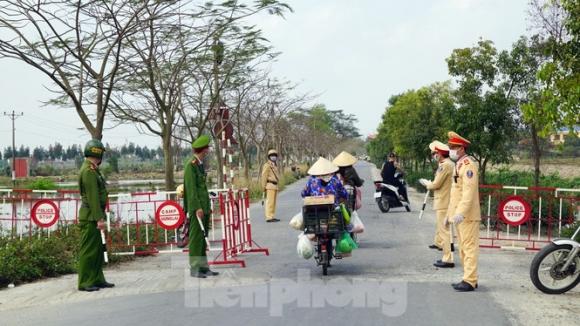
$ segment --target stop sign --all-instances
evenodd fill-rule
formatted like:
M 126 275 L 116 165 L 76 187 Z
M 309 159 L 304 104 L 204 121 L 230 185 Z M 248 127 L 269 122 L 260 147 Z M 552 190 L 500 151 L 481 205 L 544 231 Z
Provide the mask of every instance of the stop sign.
M 31 217 L 33 222 L 40 227 L 45 228 L 51 227 L 53 225 L 58 221 L 59 215 L 59 211 L 57 206 L 54 202 L 50 200 L 44 199 L 36 202 L 33 206 L 31 210 Z
M 505 198 L 498 207 L 498 216 L 506 223 L 512 226 L 518 226 L 528 221 L 531 215 L 531 205 L 520 196 L 514 196 L 516 195 Z
M 161 227 L 167 230 L 172 230 L 178 228 L 183 222 L 185 217 L 185 213 L 180 205 L 174 201 L 168 200 L 160 205 L 157 210 L 155 215 L 156 221 Z

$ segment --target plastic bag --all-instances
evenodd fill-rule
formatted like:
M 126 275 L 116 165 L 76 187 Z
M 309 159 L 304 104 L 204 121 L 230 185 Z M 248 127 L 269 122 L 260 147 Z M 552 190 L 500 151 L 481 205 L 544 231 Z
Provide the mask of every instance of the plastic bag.
M 306 235 L 302 232 L 298 237 L 297 250 L 298 255 L 303 258 L 305 259 L 309 259 L 313 256 L 314 252 L 314 247 Z
M 342 238 L 347 240 L 350 245 L 352 249 L 357 249 L 358 247 L 358 246 L 354 240 L 352 238 L 349 233 L 345 232 L 344 231 Z
M 344 253 L 350 253 L 352 250 L 352 248 L 349 243 L 347 239 L 341 238 L 339 242 L 338 240 L 337 246 L 336 248 L 337 252 Z
M 289 223 L 289 224 L 292 228 L 300 231 L 304 230 L 304 222 L 302 213 L 301 212 L 292 217 L 292 218 Z
M 340 208 L 344 219 L 347 225 L 348 224 L 350 223 L 350 215 L 345 205 L 344 204 L 340 204 Z
M 343 253 L 348 253 L 352 252 L 353 249 L 357 249 L 359 247 L 358 246 L 347 232 L 344 232 L 341 237 L 337 244 L 337 251 Z
M 352 214 L 351 219 L 353 226 L 352 232 L 355 233 L 363 233 L 365 228 L 363 223 L 358 214 L 355 210 Z

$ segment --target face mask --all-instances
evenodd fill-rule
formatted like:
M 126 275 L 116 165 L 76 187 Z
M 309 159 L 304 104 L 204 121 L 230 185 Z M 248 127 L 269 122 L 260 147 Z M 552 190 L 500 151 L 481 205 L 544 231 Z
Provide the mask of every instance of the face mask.
M 450 150 L 449 153 L 449 157 L 452 161 L 456 162 L 459 158 L 458 155 L 457 150 Z
M 277 160 L 277 156 L 270 156 L 269 158 L 272 162 L 276 162 Z
M 439 155 L 437 154 L 433 154 L 432 157 L 432 162 L 433 162 L 437 163 L 439 160 Z
M 324 175 L 326 176 L 321 176 L 320 179 L 325 182 L 327 183 L 332 179 L 332 175 Z

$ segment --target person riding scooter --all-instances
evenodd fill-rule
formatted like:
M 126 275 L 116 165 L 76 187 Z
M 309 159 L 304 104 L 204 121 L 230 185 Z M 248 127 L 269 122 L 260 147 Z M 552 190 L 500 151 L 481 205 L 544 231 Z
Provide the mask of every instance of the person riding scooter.
M 392 152 L 388 154 L 387 159 L 384 164 L 382 168 L 381 177 L 383 178 L 383 182 L 397 187 L 399 193 L 407 203 L 409 202 L 406 187 L 399 181 L 398 176 L 403 173 L 400 167 L 395 153 Z

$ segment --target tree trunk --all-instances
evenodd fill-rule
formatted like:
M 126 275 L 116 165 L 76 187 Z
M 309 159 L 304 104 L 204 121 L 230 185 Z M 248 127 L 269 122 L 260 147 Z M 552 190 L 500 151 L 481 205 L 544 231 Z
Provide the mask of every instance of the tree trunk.
M 480 168 L 480 184 L 486 184 L 486 167 L 488 160 L 484 158 L 482 161 Z
M 217 165 L 217 181 L 218 179 L 217 185 L 218 189 L 223 189 L 224 187 L 223 172 L 224 174 L 223 168 L 222 153 L 222 149 L 220 145 L 220 139 L 222 138 L 217 139 L 222 135 L 217 135 L 214 138 L 215 153 Z
M 165 181 L 165 187 L 167 191 L 171 191 L 175 189 L 174 172 L 174 162 L 173 155 L 172 138 L 170 134 L 165 134 L 162 139 L 162 143 L 164 155 Z
M 534 183 L 537 188 L 539 186 L 540 170 L 541 149 L 537 129 L 534 123 L 533 123 L 529 126 L 531 127 L 532 147 L 532 152 L 534 163 Z

